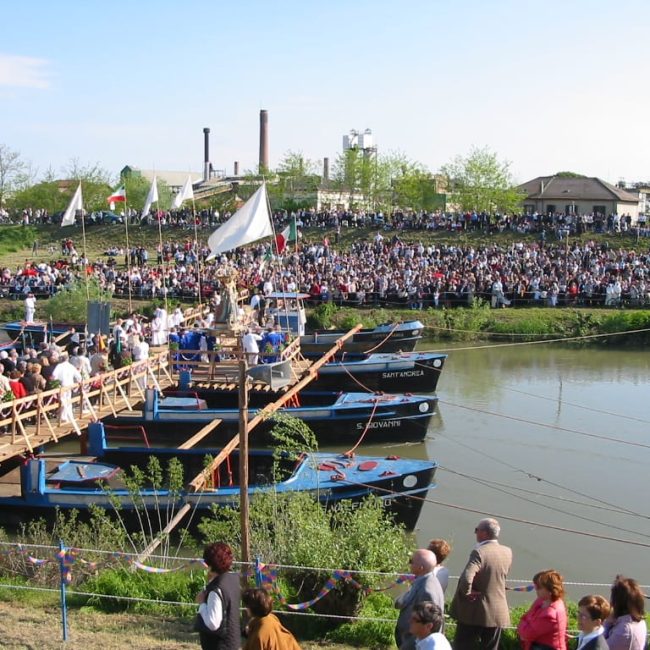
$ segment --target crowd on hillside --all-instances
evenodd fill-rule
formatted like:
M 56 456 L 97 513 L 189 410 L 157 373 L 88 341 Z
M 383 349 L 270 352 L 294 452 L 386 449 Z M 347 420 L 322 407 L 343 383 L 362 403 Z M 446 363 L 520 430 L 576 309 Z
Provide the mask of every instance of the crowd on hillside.
M 211 297 L 220 287 L 220 276 L 228 269 L 237 269 L 242 287 L 267 294 L 277 290 L 306 292 L 313 302 L 333 301 L 337 304 L 402 306 L 414 309 L 472 304 L 475 298 L 481 298 L 495 307 L 514 305 L 562 306 L 569 305 L 642 306 L 650 303 L 650 252 L 646 246 L 635 250 L 592 241 L 517 243 L 505 246 L 496 243 L 478 246 L 462 244 L 405 243 L 398 234 L 378 230 L 368 239 L 355 241 L 345 249 L 325 237 L 310 243 L 304 238 L 296 248 L 292 244 L 282 258 L 272 258 L 269 244 L 261 244 L 223 255 L 206 264 L 209 248 L 188 238 L 183 242 L 166 242 L 151 253 L 140 245 L 127 250 L 116 246 L 107 248 L 102 259 L 92 262 L 84 258 L 70 238 L 62 240 L 60 259 L 49 263 L 28 263 L 16 270 L 5 268 L 0 271 L 0 293 L 22 299 L 28 292 L 46 298 L 86 273 L 96 277 L 103 288 L 113 295 L 140 298 L 168 297 L 191 300 Z
M 313 228 L 332 229 L 339 232 L 345 228 L 379 227 L 386 231 L 481 231 L 485 233 L 514 232 L 522 234 L 537 233 L 541 236 L 563 238 L 574 234 L 638 232 L 640 237 L 650 237 L 650 225 L 645 214 L 641 214 L 635 224 L 629 214 L 569 213 L 563 212 L 544 214 L 489 214 L 484 212 L 414 211 L 395 210 L 389 213 L 367 210 L 300 209 L 293 212 L 278 211 L 272 216 L 277 227 L 281 226 L 294 217 L 298 224 Z M 208 229 L 215 228 L 231 216 L 231 212 L 214 209 L 201 209 L 194 212 L 189 207 L 173 210 L 160 210 L 144 215 L 130 207 L 127 214 L 118 215 L 128 220 L 129 224 L 176 229 Z M 50 213 L 44 209 L 26 209 L 15 219 L 24 225 L 55 224 L 60 223 L 62 212 Z M 86 217 L 87 224 L 92 225 L 102 221 Z

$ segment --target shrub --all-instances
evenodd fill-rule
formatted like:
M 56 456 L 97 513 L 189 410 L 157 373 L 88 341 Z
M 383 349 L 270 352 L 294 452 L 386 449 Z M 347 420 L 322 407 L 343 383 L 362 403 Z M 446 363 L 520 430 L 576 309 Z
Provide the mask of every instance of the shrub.
M 60 290 L 51 298 L 44 303 L 45 314 L 54 321 L 80 323 L 85 323 L 87 318 L 87 301 L 108 301 L 111 297 L 100 286 L 96 278 L 88 278 L 88 295 L 85 282 L 77 281 L 69 288 Z
M 359 504 L 344 502 L 326 510 L 313 497 L 304 493 L 282 494 L 265 493 L 256 496 L 250 503 L 250 527 L 251 551 L 264 562 L 302 567 L 281 572 L 283 594 L 289 602 L 304 602 L 314 597 L 331 575 L 312 567 L 328 567 L 366 571 L 403 572 L 408 555 L 409 545 L 401 527 L 397 526 L 386 514 L 379 498 L 370 498 Z M 346 583 L 340 582 L 327 596 L 313 606 L 316 612 L 351 616 L 357 614 L 364 600 L 364 592 Z M 215 510 L 213 519 L 204 519 L 199 527 L 205 541 L 224 540 L 240 552 L 240 533 L 237 511 Z M 355 578 L 363 587 L 372 588 L 386 583 L 385 577 L 358 573 Z M 306 621 L 309 627 L 301 632 L 309 636 L 322 632 L 323 627 L 316 629 Z M 289 621 L 293 629 L 305 621 Z M 325 621 L 325 627 L 339 624 Z
M 337 307 L 331 302 L 325 302 L 320 304 L 311 312 L 307 318 L 307 327 L 312 330 L 327 329 L 331 327 L 332 325 L 333 318 L 337 311 Z
M 189 572 L 173 572 L 165 574 L 154 574 L 141 571 L 133 571 L 126 568 L 105 569 L 95 577 L 88 579 L 84 586 L 84 591 L 90 593 L 149 600 L 193 603 L 197 594 L 205 585 L 204 570 L 193 570 Z M 143 614 L 179 615 L 178 605 L 169 605 L 112 598 L 104 598 L 100 596 L 82 597 L 73 597 L 72 602 L 82 603 L 108 612 L 127 611 Z M 186 607 L 187 613 L 193 613 L 192 608 Z

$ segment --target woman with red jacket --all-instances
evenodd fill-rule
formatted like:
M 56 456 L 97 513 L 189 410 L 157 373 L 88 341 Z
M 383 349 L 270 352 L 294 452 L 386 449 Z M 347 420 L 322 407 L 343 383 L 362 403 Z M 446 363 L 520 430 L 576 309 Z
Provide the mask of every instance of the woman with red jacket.
M 537 593 L 537 597 L 530 609 L 522 616 L 517 630 L 524 650 L 566 650 L 567 615 L 563 600 L 564 590 L 562 577 L 556 570 L 547 570 L 536 574 L 533 578 Z

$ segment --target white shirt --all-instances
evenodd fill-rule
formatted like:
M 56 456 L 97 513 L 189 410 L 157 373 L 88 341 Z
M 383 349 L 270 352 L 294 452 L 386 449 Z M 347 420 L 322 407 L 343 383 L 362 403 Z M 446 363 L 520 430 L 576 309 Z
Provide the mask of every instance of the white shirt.
M 219 629 L 223 618 L 223 607 L 221 599 L 216 591 L 211 591 L 208 595 L 207 601 L 199 605 L 199 613 L 202 617 L 205 624 L 210 630 L 215 631 Z
M 590 633 L 585 635 L 581 632 L 578 637 L 578 641 L 577 650 L 578 650 L 591 640 L 603 634 L 604 634 L 604 627 L 600 626 Z
M 56 365 L 52 373 L 52 378 L 56 380 L 60 381 L 62 387 L 68 387 L 73 385 L 81 380 L 81 375 L 77 369 L 68 361 L 62 361 Z
M 417 650 L 452 650 L 449 642 L 442 633 L 436 632 L 422 639 L 416 639 L 415 646 Z

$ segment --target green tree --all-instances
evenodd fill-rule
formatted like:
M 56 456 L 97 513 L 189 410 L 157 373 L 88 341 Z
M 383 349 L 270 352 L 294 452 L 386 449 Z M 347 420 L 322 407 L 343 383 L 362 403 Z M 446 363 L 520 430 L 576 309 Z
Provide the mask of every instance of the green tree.
M 443 167 L 441 171 L 447 177 L 448 185 L 451 189 L 452 195 L 451 201 L 462 211 L 473 211 L 491 213 L 499 212 L 504 213 L 516 211 L 520 205 L 524 195 L 516 189 L 509 167 L 511 163 L 499 161 L 497 154 L 485 147 L 481 149 L 474 148 L 467 157 L 458 156 L 451 162 Z
M 98 163 L 83 165 L 76 157 L 69 161 L 68 166 L 62 169 L 61 176 L 66 179 L 81 182 L 84 208 L 87 212 L 106 210 L 108 206 L 106 199 L 110 194 L 114 180 L 108 171 L 100 167 Z M 76 183 L 63 193 L 65 200 L 64 208 L 68 203 L 76 189 Z
M 137 210 L 142 210 L 151 185 L 151 181 L 144 177 L 138 172 L 122 177 L 121 182 L 125 185 L 128 206 Z M 158 177 L 156 178 L 159 198 L 158 203 L 153 205 L 153 209 L 161 209 L 166 210 L 170 208 L 172 203 L 172 194 L 171 189 L 165 181 Z
M 56 181 L 52 180 L 45 180 L 18 191 L 12 196 L 11 205 L 14 211 L 18 212 L 28 208 L 45 208 L 50 214 L 65 209 L 67 203 L 70 199 L 74 190 L 66 193 L 61 192 Z
M 332 186 L 341 193 L 348 192 L 351 205 L 355 194 L 360 194 L 365 204 L 375 203 L 379 194 L 378 189 L 380 184 L 377 177 L 378 163 L 377 154 L 367 154 L 359 148 L 353 147 L 348 149 L 338 156 L 333 167 Z
M 19 152 L 13 150 L 6 145 L 0 143 L 0 209 L 4 208 L 8 196 L 24 181 L 28 168 L 26 163 L 22 160 Z
M 316 166 L 315 162 L 304 157 L 302 152 L 287 151 L 278 166 L 274 182 L 268 184 L 269 199 L 273 207 L 290 210 L 302 207 L 308 207 L 300 198 L 300 193 L 306 192 L 311 193 L 317 189 L 320 183 L 320 178 L 316 173 Z M 305 202 L 311 205 L 310 199 Z

